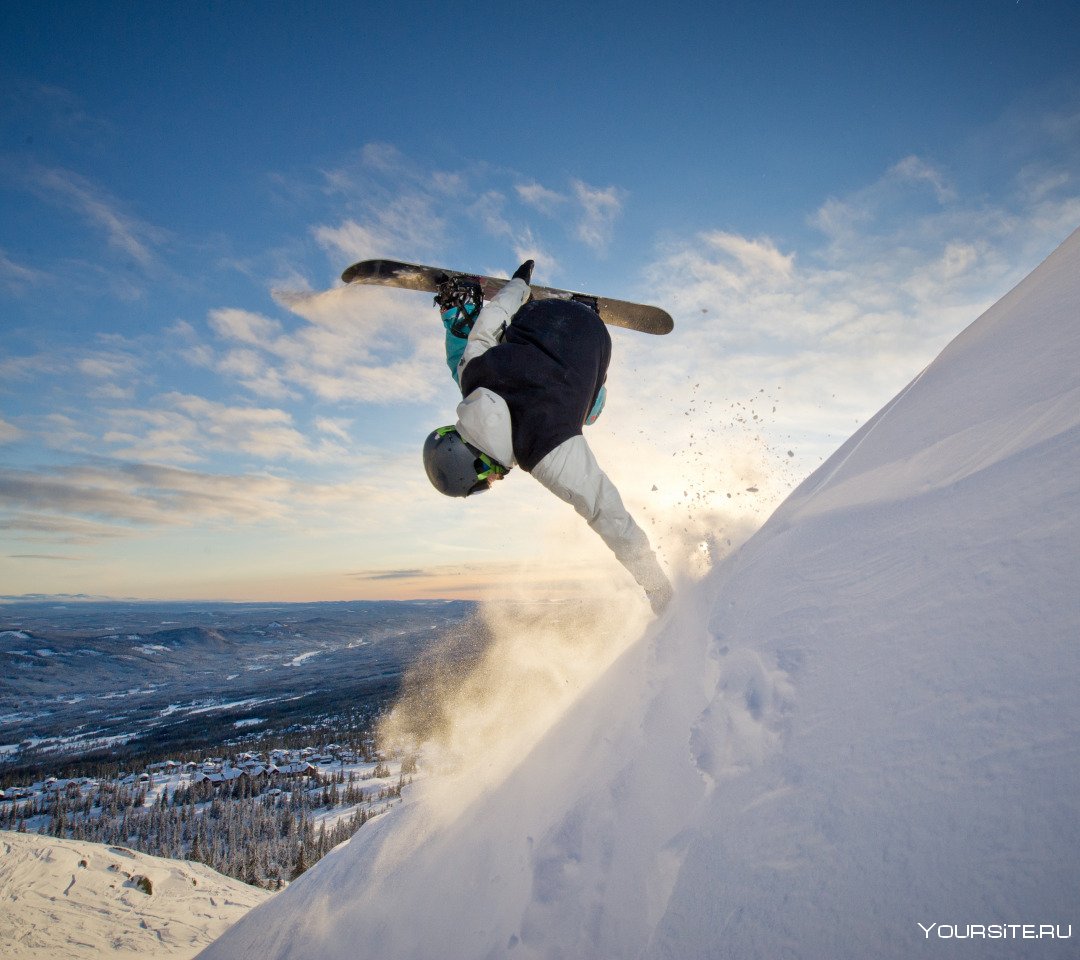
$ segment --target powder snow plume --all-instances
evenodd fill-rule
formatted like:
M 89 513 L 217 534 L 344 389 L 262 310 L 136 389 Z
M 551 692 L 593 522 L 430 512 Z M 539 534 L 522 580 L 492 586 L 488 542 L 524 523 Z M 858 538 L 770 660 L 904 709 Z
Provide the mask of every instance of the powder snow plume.
M 631 642 L 638 638 L 651 616 L 646 605 L 623 583 L 609 583 L 609 591 L 591 601 L 535 602 L 493 602 L 484 605 L 473 620 L 419 660 L 408 672 L 402 697 L 380 729 L 380 742 L 391 749 L 421 748 L 429 775 L 421 792 L 421 802 L 429 807 L 431 827 L 451 820 L 480 794 L 499 784 L 568 708 Z

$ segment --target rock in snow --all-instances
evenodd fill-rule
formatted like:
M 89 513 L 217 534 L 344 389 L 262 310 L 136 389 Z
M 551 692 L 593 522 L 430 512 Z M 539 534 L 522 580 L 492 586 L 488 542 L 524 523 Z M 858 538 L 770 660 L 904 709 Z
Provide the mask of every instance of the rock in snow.
M 234 921 L 271 894 L 222 875 L 201 864 L 168 860 L 117 847 L 3 830 L 0 834 L 0 954 L 7 960 L 65 960 L 138 957 L 189 958 L 221 934 Z
M 273 900 L 254 910 L 202 954 L 208 960 L 295 958 L 655 958 L 1076 957 L 1080 938 L 1080 275 L 1080 230 L 1037 270 L 954 340 L 932 364 L 800 486 L 753 538 L 699 584 L 683 586 L 670 612 L 627 650 L 497 783 L 452 817 L 441 816 L 421 790 L 397 813 L 369 826 Z

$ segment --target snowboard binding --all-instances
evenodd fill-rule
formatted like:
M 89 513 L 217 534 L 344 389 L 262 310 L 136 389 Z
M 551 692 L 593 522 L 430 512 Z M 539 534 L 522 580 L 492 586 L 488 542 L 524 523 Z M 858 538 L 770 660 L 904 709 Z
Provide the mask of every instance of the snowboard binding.
M 483 304 L 483 291 L 480 282 L 475 278 L 463 275 L 452 275 L 442 274 L 439 279 L 438 291 L 434 298 L 434 304 L 439 307 L 445 321 L 449 322 L 448 328 L 453 335 L 463 339 L 468 337 L 474 321 Z M 456 316 L 447 316 L 452 310 L 456 310 Z
M 594 296 L 585 294 L 579 294 L 575 293 L 568 298 L 573 302 L 579 303 L 587 307 L 599 316 L 600 312 L 598 298 Z

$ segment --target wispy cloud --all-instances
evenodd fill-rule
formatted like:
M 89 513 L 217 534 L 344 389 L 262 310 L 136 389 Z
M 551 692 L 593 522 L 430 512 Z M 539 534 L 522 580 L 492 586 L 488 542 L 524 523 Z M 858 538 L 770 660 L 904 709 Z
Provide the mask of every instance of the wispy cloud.
M 549 216 L 553 215 L 569 201 L 569 197 L 564 194 L 546 187 L 534 181 L 515 185 L 515 190 L 520 199 L 527 205 Z
M 289 542 L 288 556 L 319 549 L 315 544 L 339 538 L 356 545 L 377 537 L 383 556 L 393 555 L 386 545 L 405 541 L 404 534 L 420 516 L 433 520 L 442 507 L 412 455 L 404 458 L 375 450 L 344 479 L 321 480 L 308 471 L 289 477 L 260 470 L 216 472 L 177 465 L 96 458 L 62 466 L 27 469 L 0 468 L 0 529 L 11 544 L 93 544 L 108 540 L 153 537 L 162 545 L 194 528 L 212 530 L 213 538 L 229 538 L 232 531 L 272 530 Z
M 109 243 L 143 267 L 149 267 L 157 262 L 156 248 L 165 241 L 167 234 L 162 230 L 123 210 L 122 205 L 104 189 L 80 174 L 63 168 L 34 166 L 27 173 L 27 181 L 38 194 L 81 215 L 87 222 L 103 231 Z
M 390 143 L 377 141 L 366 144 L 361 148 L 361 158 L 366 165 L 380 171 L 387 173 L 399 173 L 412 167 L 411 163 L 397 147 Z
M 368 581 L 399 580 L 411 580 L 435 576 L 432 572 L 417 568 L 407 569 L 357 572 L 349 575 L 356 579 Z
M 114 128 L 109 122 L 89 112 L 81 98 L 66 88 L 33 80 L 6 81 L 0 91 L 0 104 L 8 118 L 17 119 L 35 131 L 46 125 L 52 135 L 68 145 L 99 144 L 113 135 Z
M 9 554 L 8 558 L 14 560 L 44 561 L 49 562 L 81 562 L 86 561 L 87 557 L 65 555 L 32 553 L 33 554 Z
M 612 239 L 614 224 L 621 212 L 626 192 L 614 186 L 603 188 L 593 187 L 580 180 L 575 180 L 571 183 L 574 194 L 583 209 L 583 214 L 577 226 L 576 235 L 585 244 L 596 252 L 602 254 L 606 251 Z
M 4 527 L 44 534 L 73 534 L 94 538 L 146 526 L 185 526 L 212 521 L 253 522 L 283 515 L 283 502 L 292 487 L 287 481 L 267 476 L 226 476 L 137 463 L 98 463 L 39 470 L 0 469 L 0 510 L 5 511 Z
M 209 326 L 221 337 L 241 343 L 259 346 L 264 345 L 281 335 L 282 328 L 279 322 L 250 311 L 236 308 L 225 308 L 211 311 L 208 317 Z
M 106 400 L 130 397 L 137 385 L 146 381 L 149 375 L 147 369 L 152 359 L 148 352 L 148 343 L 126 344 L 116 338 L 117 346 L 109 347 L 110 338 L 100 337 L 105 348 L 89 348 L 79 345 L 73 346 L 61 340 L 48 348 L 29 354 L 0 356 L 0 381 L 11 386 L 18 384 L 24 398 L 24 408 L 28 410 L 35 406 L 34 400 L 48 392 L 50 383 L 77 395 L 77 405 L 85 414 L 90 408 L 82 402 L 87 397 Z M 64 422 L 54 421 L 47 425 L 51 429 L 65 429 Z M 28 383 L 35 385 L 31 394 L 26 392 Z M 47 414 L 39 414 L 36 419 L 40 420 Z
M 363 219 L 349 218 L 334 226 L 315 226 L 313 233 L 318 243 L 344 264 L 363 259 L 385 257 L 415 261 L 418 252 L 434 250 L 441 244 L 446 224 L 436 208 L 434 197 L 416 191 L 394 197 L 385 207 L 369 208 Z
M 430 299 L 413 293 L 376 288 L 338 287 L 324 292 L 275 291 L 275 299 L 304 322 L 287 332 L 279 321 L 248 311 L 226 309 L 213 311 L 207 320 L 218 341 L 202 342 L 190 326 L 181 333 L 191 341 L 186 354 L 193 362 L 212 368 L 261 397 L 277 400 L 310 396 L 337 403 L 413 403 L 431 399 L 441 378 L 442 344 Z
M 13 442 L 19 439 L 24 435 L 22 430 L 5 420 L 0 419 L 0 444 L 9 443 Z
M 507 197 L 498 190 L 486 190 L 474 199 L 467 207 L 468 216 L 478 222 L 487 235 L 495 238 L 513 241 L 515 230 L 507 218 L 505 211 Z
M 96 351 L 84 355 L 75 361 L 75 368 L 84 376 L 99 380 L 117 380 L 133 378 L 139 375 L 143 364 L 142 359 L 130 351 Z
M 127 537 L 131 530 L 108 523 L 97 522 L 68 514 L 56 514 L 35 513 L 24 509 L 25 505 L 15 497 L 10 497 L 5 507 L 12 512 L 0 517 L 0 530 L 8 531 L 10 536 L 24 542 L 53 542 L 60 541 L 70 544 L 90 544 L 105 540 Z
M 78 418 L 70 413 L 56 412 L 47 413 L 37 419 L 34 432 L 46 446 L 54 450 L 71 450 L 93 452 L 100 438 L 93 432 L 93 427 L 85 416 L 84 410 Z
M 891 167 L 886 175 L 886 179 L 894 179 L 900 182 L 921 182 L 929 184 L 932 188 L 939 203 L 944 204 L 957 198 L 956 190 L 948 182 L 942 171 L 916 155 L 909 155 Z
M 339 418 L 317 417 L 314 422 L 315 429 L 324 434 L 335 437 L 343 442 L 347 443 L 351 440 L 349 429 L 352 421 Z
M 58 359 L 56 350 L 42 351 L 32 354 L 17 355 L 13 354 L 7 357 L 0 357 L 0 379 L 4 382 L 26 382 L 62 370 L 65 365 Z
M 48 276 L 43 272 L 16 262 L 9 258 L 4 250 L 0 248 L 0 283 L 12 293 L 22 293 L 29 289 L 42 283 Z
M 1031 191 L 1019 180 L 1014 194 L 996 206 L 958 194 L 946 172 L 912 156 L 884 171 L 879 180 L 846 196 L 828 198 L 809 220 L 820 232 L 820 242 L 785 247 L 773 239 L 710 230 L 666 245 L 647 272 L 651 288 L 645 296 L 668 307 L 676 317 L 676 334 L 659 343 L 623 337 L 611 376 L 612 407 L 618 432 L 644 430 L 662 454 L 679 461 L 679 452 L 711 445 L 721 459 L 731 457 L 723 446 L 738 441 L 727 426 L 745 427 L 769 449 L 778 468 L 793 449 L 796 472 L 809 469 L 911 379 L 954 336 L 1008 290 L 1080 223 L 1080 194 L 1067 178 L 1048 181 L 1045 190 Z M 631 405 L 632 418 L 617 400 L 618 389 L 640 392 L 635 371 L 648 370 L 653 401 Z M 740 403 L 747 412 L 741 425 L 733 414 Z
M 113 427 L 102 438 L 116 457 L 166 463 L 195 463 L 204 461 L 211 450 L 243 455 L 257 462 L 275 463 L 284 461 L 325 462 L 343 458 L 345 450 L 338 442 L 324 438 L 315 441 L 296 427 L 292 414 L 279 408 L 231 405 L 188 394 L 174 392 L 161 396 L 157 408 L 132 408 L 112 410 L 108 416 Z
M 572 179 L 569 185 L 569 193 L 560 192 L 533 181 L 516 184 L 514 189 L 521 202 L 550 218 L 573 217 L 572 236 L 600 256 L 605 254 L 613 237 L 614 225 L 621 213 L 627 196 L 625 191 L 615 186 L 601 188 L 592 186 L 580 179 Z
M 571 239 L 597 257 L 606 255 L 627 195 L 618 186 L 596 187 L 579 178 L 572 178 L 562 190 L 510 171 L 477 162 L 455 171 L 434 171 L 389 143 L 366 144 L 353 165 L 322 172 L 325 184 L 352 213 L 341 221 L 312 228 L 318 243 L 343 263 L 366 258 L 389 257 L 410 261 L 431 257 L 453 259 L 453 249 L 468 242 L 476 232 L 509 245 L 520 259 L 531 257 L 547 271 L 558 271 L 559 259 L 553 251 L 557 240 Z M 474 265 L 475 269 L 497 270 L 492 266 Z

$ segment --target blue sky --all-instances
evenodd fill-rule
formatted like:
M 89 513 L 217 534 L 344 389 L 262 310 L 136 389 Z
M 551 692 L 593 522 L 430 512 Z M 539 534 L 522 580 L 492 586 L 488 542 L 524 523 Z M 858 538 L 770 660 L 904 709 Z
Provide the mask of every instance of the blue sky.
M 451 503 L 427 488 L 416 453 L 428 428 L 451 420 L 456 393 L 441 364 L 438 320 L 423 295 L 340 289 L 336 277 L 353 259 L 380 255 L 502 274 L 534 255 L 537 281 L 663 304 L 676 316 L 676 332 L 663 341 L 616 331 L 609 409 L 589 435 L 599 457 L 676 572 L 693 573 L 706 535 L 737 539 L 961 330 L 1080 225 L 1080 3 L 985 0 L 955 3 L 586 5 L 400 4 L 392 10 L 331 3 L 39 4 L 0 11 L 0 594 L 289 599 L 568 593 L 621 572 L 575 516 L 522 474 L 489 496 Z

